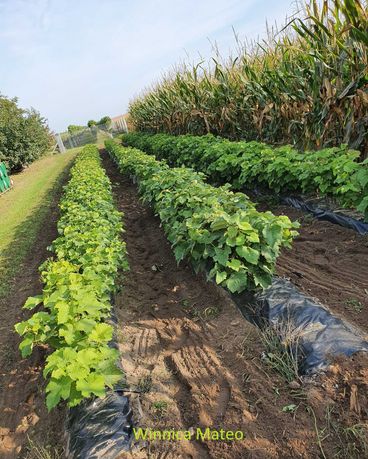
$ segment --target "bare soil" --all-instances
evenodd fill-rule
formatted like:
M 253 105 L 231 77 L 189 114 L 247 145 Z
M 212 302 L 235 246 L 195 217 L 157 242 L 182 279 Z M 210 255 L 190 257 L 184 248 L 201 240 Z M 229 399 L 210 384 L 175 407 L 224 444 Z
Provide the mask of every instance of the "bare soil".
M 278 215 L 287 215 L 293 220 L 298 220 L 302 223 L 299 232 L 299 237 L 295 239 L 291 250 L 284 250 L 277 263 L 277 273 L 281 276 L 290 278 L 292 282 L 308 295 L 314 297 L 323 304 L 329 307 L 332 312 L 358 326 L 368 335 L 368 236 L 362 236 L 354 231 L 329 222 L 319 221 L 309 215 L 287 206 L 279 206 L 275 208 L 272 206 L 272 212 Z
M 53 191 L 55 198 L 43 222 L 42 228 L 33 246 L 22 264 L 21 269 L 12 281 L 12 288 L 9 294 L 4 298 L 0 298 L 0 313 L 1 317 L 0 328 L 0 459 L 31 458 L 36 457 L 31 450 L 29 439 L 36 446 L 41 448 L 51 445 L 54 451 L 61 443 L 62 427 L 65 413 L 62 408 L 58 408 L 47 414 L 45 403 L 45 382 L 42 375 L 45 358 L 45 350 L 35 349 L 31 357 L 23 360 L 18 349 L 20 338 L 14 331 L 14 324 L 29 317 L 30 313 L 22 310 L 22 307 L 29 296 L 39 294 L 42 289 L 38 267 L 51 255 L 46 249 L 57 236 L 56 223 L 59 215 L 58 206 L 62 185 L 67 181 L 69 166 L 58 180 Z
M 204 441 L 200 440 L 166 441 L 137 441 L 130 453 L 122 453 L 121 458 L 197 458 L 201 459 L 359 457 L 364 456 L 343 455 L 339 437 L 331 426 L 333 420 L 338 426 L 344 409 L 347 413 L 345 421 L 349 426 L 357 422 L 366 423 L 368 415 L 365 394 L 367 359 L 363 356 L 363 362 L 356 369 L 343 359 L 324 380 L 295 381 L 290 386 L 275 372 L 270 369 L 262 358 L 263 346 L 258 329 L 246 321 L 229 298 L 221 289 L 197 275 L 185 263 L 177 266 L 170 246 L 157 219 L 150 208 L 140 203 L 136 188 L 127 177 L 122 176 L 105 153 L 104 165 L 113 184 L 117 207 L 125 213 L 124 219 L 130 270 L 125 276 L 123 289 L 116 299 L 116 311 L 119 321 L 119 344 L 129 389 L 127 393 L 134 410 L 136 426 L 156 430 L 186 430 L 206 427 L 244 432 L 244 439 L 239 441 Z M 344 380 L 345 368 L 351 368 L 351 380 Z M 360 410 L 350 400 L 356 396 Z M 337 381 L 344 383 L 344 389 L 340 390 Z
M 155 430 L 223 429 L 244 432 L 244 439 L 237 441 L 136 441 L 130 453 L 122 453 L 121 458 L 194 459 L 286 458 L 368 458 L 368 355 L 358 355 L 350 359 L 337 359 L 329 372 L 319 378 L 298 380 L 288 385 L 263 359 L 264 348 L 259 329 L 247 322 L 224 292 L 201 276 L 195 275 L 190 266 L 176 263 L 159 221 L 150 208 L 140 203 L 136 188 L 127 177 L 123 177 L 108 157 L 104 154 L 104 164 L 113 183 L 117 205 L 125 214 L 126 239 L 131 271 L 125 275 L 123 290 L 116 297 L 116 310 L 119 320 L 119 345 L 128 386 L 128 392 L 138 426 Z M 36 446 L 48 444 L 57 449 L 62 443 L 65 413 L 62 407 L 48 414 L 44 402 L 45 381 L 41 378 L 46 351 L 36 350 L 30 358 L 22 360 L 18 350 L 19 338 L 13 331 L 14 324 L 28 316 L 21 308 L 28 296 L 39 293 L 41 289 L 38 267 L 49 255 L 45 248 L 56 238 L 57 198 L 32 249 L 25 261 L 11 294 L 0 302 L 0 459 L 57 457 L 52 455 L 40 456 L 29 448 L 28 436 Z M 367 240 L 344 228 L 310 219 L 293 209 L 280 207 L 276 211 L 303 220 L 301 231 L 291 251 L 285 251 L 279 259 L 278 274 L 289 277 L 305 292 L 316 297 L 334 311 L 368 330 L 367 301 L 364 273 L 367 269 Z

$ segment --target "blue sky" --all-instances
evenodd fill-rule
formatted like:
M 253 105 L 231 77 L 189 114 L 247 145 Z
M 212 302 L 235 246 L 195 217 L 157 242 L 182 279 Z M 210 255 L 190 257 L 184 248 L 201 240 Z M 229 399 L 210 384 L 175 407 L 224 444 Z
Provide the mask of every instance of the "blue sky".
M 68 124 L 85 124 L 90 119 L 98 119 L 105 115 L 115 116 L 126 112 L 129 101 L 145 87 L 151 84 L 175 64 L 187 58 L 195 59 L 200 55 L 205 58 L 211 55 L 211 43 L 216 42 L 223 54 L 236 49 L 232 26 L 241 38 L 256 38 L 265 34 L 265 22 L 282 24 L 287 16 L 295 12 L 295 4 L 290 0 L 194 0 L 178 1 L 168 0 L 138 1 L 114 0 L 0 0 L 0 56 L 1 60 L 0 93 L 10 97 L 18 96 L 21 106 L 37 108 L 47 119 L 52 130 L 63 131 Z

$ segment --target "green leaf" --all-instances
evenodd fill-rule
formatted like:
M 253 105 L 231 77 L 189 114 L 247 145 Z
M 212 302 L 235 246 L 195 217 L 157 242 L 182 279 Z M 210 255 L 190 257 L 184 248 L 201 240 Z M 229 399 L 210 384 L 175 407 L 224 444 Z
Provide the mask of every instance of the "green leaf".
M 260 254 L 257 250 L 250 247 L 243 246 L 241 247 L 237 247 L 236 250 L 239 256 L 243 258 L 248 262 L 255 265 L 258 263 Z
M 227 288 L 233 293 L 240 292 L 244 290 L 247 286 L 247 274 L 243 271 L 238 273 L 233 274 L 227 279 L 226 284 Z
M 64 337 L 65 341 L 68 345 L 72 345 L 76 338 L 76 335 L 72 325 L 68 324 L 67 323 L 66 327 L 59 330 L 59 336 Z
M 363 189 L 364 188 L 368 185 L 368 172 L 367 168 L 362 168 L 356 173 L 355 177 Z
M 257 232 L 251 232 L 253 233 L 248 233 L 246 237 L 247 241 L 253 243 L 259 243 L 260 241 L 259 236 Z
M 68 375 L 72 380 L 76 381 L 81 379 L 85 379 L 88 375 L 90 370 L 86 367 L 89 365 L 83 366 L 78 362 L 76 361 L 70 364 L 66 369 Z
M 19 348 L 21 352 L 22 357 L 24 358 L 30 355 L 31 355 L 33 347 L 33 339 L 29 337 L 26 337 L 26 338 L 22 340 L 19 346 Z
M 69 312 L 69 306 L 67 303 L 63 302 L 59 302 L 55 304 L 55 310 L 56 308 L 58 312 L 57 315 L 57 319 L 59 324 L 65 324 L 70 319 Z
M 24 309 L 28 309 L 30 310 L 34 309 L 37 305 L 41 304 L 43 300 L 43 295 L 39 295 L 37 296 L 29 297 L 26 301 L 23 307 Z
M 273 250 L 269 247 L 268 246 L 264 246 L 263 248 L 262 246 L 261 252 L 262 256 L 270 263 L 274 263 L 276 259 L 276 256 Z
M 210 226 L 213 231 L 216 231 L 227 228 L 228 227 L 228 223 L 224 218 L 220 218 L 212 222 L 211 226 Z
M 52 378 L 55 379 L 59 379 L 64 376 L 65 376 L 65 369 L 63 368 L 58 368 L 53 371 L 52 372 Z
M 239 271 L 240 267 L 241 269 L 242 263 L 241 264 L 240 260 L 234 258 L 229 261 L 228 261 L 226 266 L 230 268 L 235 271 Z
M 48 411 L 50 411 L 58 404 L 61 399 L 60 391 L 58 390 L 50 390 L 50 391 L 46 397 L 46 404 Z
M 216 276 L 216 282 L 217 284 L 221 284 L 227 277 L 227 273 L 225 272 L 217 271 Z
M 89 340 L 97 343 L 104 344 L 109 342 L 112 338 L 113 333 L 113 329 L 110 325 L 103 323 L 98 323 L 89 335 Z
M 175 245 L 174 252 L 175 258 L 177 262 L 179 262 L 183 260 L 185 256 L 186 250 L 186 245 L 184 244 L 180 244 L 176 246 Z
M 264 289 L 268 287 L 271 283 L 272 281 L 272 277 L 269 275 L 265 274 L 253 273 L 253 275 L 254 281 L 256 286 L 260 286 Z
M 235 242 L 236 246 L 240 246 L 244 245 L 246 238 L 244 234 L 242 234 L 238 235 L 235 239 Z
M 221 265 L 226 266 L 231 251 L 230 247 L 226 246 L 223 248 L 221 248 L 215 247 L 215 255 L 214 260 L 221 264 Z
M 92 347 L 89 347 L 78 352 L 76 359 L 81 365 L 86 366 L 94 366 L 98 361 L 100 358 L 100 352 L 96 349 Z
M 57 380 L 52 378 L 46 387 L 46 391 L 48 394 L 46 398 L 46 404 L 49 411 L 57 405 L 61 399 L 67 399 L 69 396 L 71 388 L 71 382 L 69 378 L 65 376 Z
M 254 231 L 254 229 L 250 223 L 246 221 L 240 221 L 238 224 L 239 228 L 244 231 Z
M 22 336 L 27 328 L 28 328 L 28 322 L 26 321 L 22 321 L 24 322 L 20 322 L 14 325 L 15 330 L 18 334 Z
M 88 334 L 92 331 L 96 324 L 96 321 L 92 319 L 86 318 L 82 318 L 84 319 L 79 320 L 75 325 L 76 330 L 86 332 L 84 333 Z
M 229 226 L 227 230 L 227 232 L 228 238 L 233 239 L 237 236 L 238 232 L 238 228 L 235 226 Z
M 92 394 L 102 398 L 105 394 L 105 386 L 104 377 L 95 373 L 91 373 L 87 378 L 77 381 L 76 386 L 77 390 L 81 392 L 84 397 L 88 397 Z
M 366 196 L 360 203 L 357 207 L 357 210 L 363 213 L 365 213 L 368 208 L 368 196 Z
M 262 233 L 266 240 L 268 244 L 272 247 L 273 247 L 278 243 L 281 241 L 282 232 L 282 228 L 280 225 L 276 224 L 272 224 L 271 226 L 267 226 L 263 229 Z

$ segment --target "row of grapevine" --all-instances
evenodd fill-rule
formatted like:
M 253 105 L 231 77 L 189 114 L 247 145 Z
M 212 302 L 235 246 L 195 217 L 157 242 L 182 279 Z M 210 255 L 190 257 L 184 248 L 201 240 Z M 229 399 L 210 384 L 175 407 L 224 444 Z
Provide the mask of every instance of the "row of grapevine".
M 124 144 L 139 148 L 161 159 L 166 159 L 172 166 L 186 165 L 202 172 L 214 183 L 231 183 L 234 189 L 251 188 L 255 186 L 265 187 L 275 192 L 292 192 L 317 193 L 334 197 L 343 206 L 356 208 L 364 214 L 368 222 L 368 160 L 358 164 L 359 153 L 348 149 L 344 146 L 302 153 L 289 146 L 275 147 L 260 142 L 234 142 L 210 135 L 202 136 L 185 135 L 181 136 L 174 136 L 163 134 L 154 135 L 136 132 L 122 136 Z
M 190 259 L 197 271 L 210 269 L 209 277 L 214 278 L 217 283 L 227 287 L 232 292 L 240 292 L 246 289 L 252 289 L 259 286 L 265 288 L 270 284 L 277 257 L 282 247 L 290 247 L 293 238 L 296 234 L 297 224 L 293 223 L 285 216 L 278 217 L 269 212 L 262 213 L 257 211 L 247 196 L 242 193 L 234 193 L 226 186 L 216 188 L 204 182 L 204 176 L 187 168 L 170 168 L 165 162 L 161 162 L 137 149 L 120 147 L 113 141 L 106 141 L 106 147 L 119 166 L 122 172 L 135 176 L 139 183 L 139 188 L 144 200 L 152 204 L 160 218 L 165 232 L 174 249 L 175 256 L 178 263 L 185 258 Z
M 51 244 L 56 257 L 47 261 L 40 267 L 44 287 L 41 295 L 29 298 L 23 308 L 31 310 L 37 308 L 35 313 L 27 320 L 16 324 L 16 331 L 24 338 L 19 346 L 23 356 L 29 356 L 36 345 L 47 345 L 52 351 L 47 358 L 44 374 L 49 379 L 46 390 L 47 394 L 46 402 L 49 410 L 63 400 L 67 400 L 70 407 L 80 403 L 83 399 L 92 395 L 104 396 L 106 386 L 111 387 L 121 378 L 121 370 L 117 367 L 118 351 L 108 346 L 113 334 L 113 327 L 107 323 L 111 313 L 111 294 L 114 292 L 119 271 L 127 268 L 125 244 L 120 240 L 122 229 L 121 215 L 114 207 L 110 182 L 101 166 L 97 147 L 88 144 L 80 153 L 71 171 L 71 177 L 60 204 L 61 216 L 58 225 L 59 237 Z

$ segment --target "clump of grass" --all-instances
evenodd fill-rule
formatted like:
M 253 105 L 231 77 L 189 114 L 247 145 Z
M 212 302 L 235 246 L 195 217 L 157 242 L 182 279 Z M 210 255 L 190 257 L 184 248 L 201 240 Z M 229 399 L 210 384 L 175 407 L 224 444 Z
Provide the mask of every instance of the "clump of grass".
M 261 332 L 261 339 L 265 347 L 265 351 L 263 355 L 265 363 L 282 376 L 288 383 L 300 379 L 299 367 L 303 356 L 300 350 L 299 342 L 302 333 L 300 329 L 293 327 L 290 321 L 285 324 L 272 325 L 264 328 Z
M 366 425 L 358 424 L 348 427 L 340 427 L 339 430 L 340 444 L 338 453 L 336 457 L 345 459 L 349 458 L 353 459 L 354 458 L 359 459 L 364 457 L 368 457 L 368 429 Z
M 210 320 L 214 319 L 218 317 L 220 313 L 220 309 L 217 307 L 209 307 L 205 309 L 201 315 L 204 320 Z
M 184 311 L 195 321 L 200 321 L 198 320 L 207 321 L 212 320 L 218 317 L 220 313 L 221 312 L 219 307 L 215 306 L 208 307 L 206 308 L 202 311 L 194 305 L 190 305 L 188 301 L 186 300 L 181 301 Z
M 60 449 L 50 446 L 49 445 L 45 446 L 37 444 L 32 440 L 28 438 L 27 452 L 25 458 L 26 459 L 63 459 L 64 456 Z
M 168 406 L 168 404 L 166 401 L 160 400 L 153 403 L 152 404 L 152 409 L 155 415 L 160 418 L 164 415 L 167 410 Z
M 137 390 L 142 393 L 149 393 L 152 387 L 152 377 L 149 375 L 148 375 L 141 378 L 138 383 Z
M 359 459 L 368 457 L 368 425 L 366 424 L 358 423 L 350 426 L 342 425 L 339 419 L 338 413 L 335 413 L 333 407 L 329 406 L 326 411 L 326 427 L 327 435 L 333 435 L 336 440 L 336 452 L 334 457 L 337 459 Z
M 356 298 L 352 298 L 348 300 L 345 303 L 348 308 L 354 312 L 359 313 L 361 313 L 362 312 L 364 307 L 362 303 L 358 300 Z
M 282 412 L 293 413 L 295 413 L 298 407 L 296 404 L 288 404 L 290 405 L 286 405 L 282 407 Z

